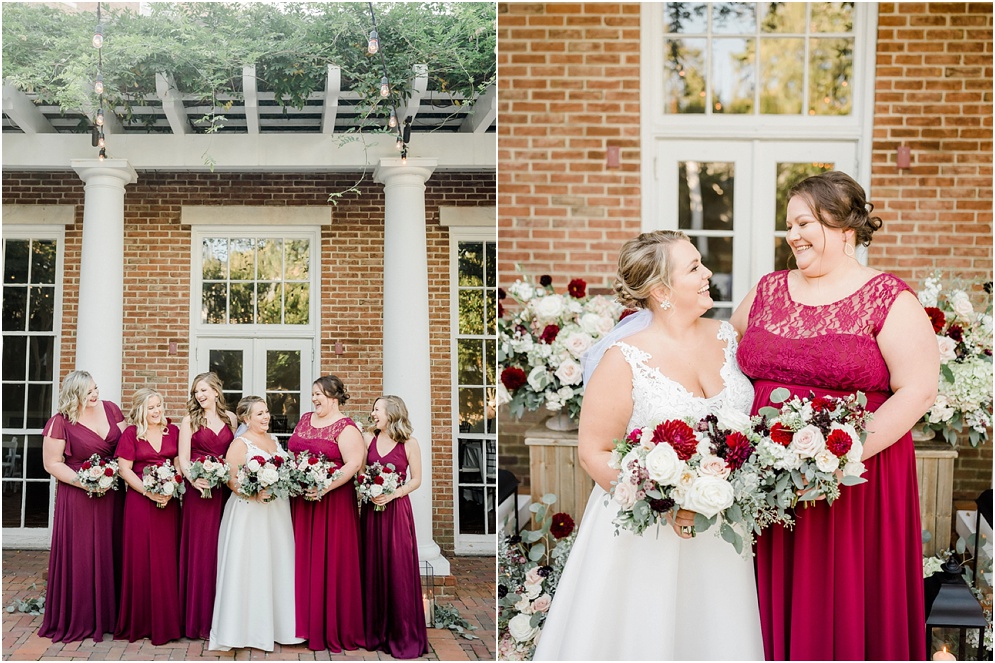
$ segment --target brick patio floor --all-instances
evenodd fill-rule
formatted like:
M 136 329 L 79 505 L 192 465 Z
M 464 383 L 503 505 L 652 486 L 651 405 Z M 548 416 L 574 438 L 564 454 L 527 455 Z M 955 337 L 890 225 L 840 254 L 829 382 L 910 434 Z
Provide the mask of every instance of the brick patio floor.
M 387 654 L 362 650 L 337 654 L 326 651 L 313 652 L 302 646 L 277 646 L 272 654 L 249 648 L 224 653 L 207 651 L 207 641 L 183 639 L 155 647 L 146 639 L 132 643 L 107 639 L 99 643 L 89 640 L 71 643 L 55 643 L 36 634 L 43 618 L 20 613 L 7 613 L 5 608 L 15 600 L 39 595 L 44 589 L 43 573 L 47 568 L 49 551 L 4 550 L 2 574 L 2 647 L 4 660 L 83 660 L 106 661 L 139 660 L 272 660 L 331 661 L 395 660 Z M 439 601 L 453 604 L 468 622 L 478 627 L 473 633 L 479 640 L 466 640 L 446 629 L 428 630 L 430 653 L 420 660 L 461 661 L 496 659 L 495 564 L 493 557 L 453 557 L 451 561 L 452 573 L 456 580 L 455 598 Z

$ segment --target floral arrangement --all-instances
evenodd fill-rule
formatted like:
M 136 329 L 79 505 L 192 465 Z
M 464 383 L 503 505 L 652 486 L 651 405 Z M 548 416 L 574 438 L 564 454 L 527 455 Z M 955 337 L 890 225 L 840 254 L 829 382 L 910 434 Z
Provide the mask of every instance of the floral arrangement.
M 307 451 L 300 451 L 293 460 L 291 471 L 291 478 L 294 484 L 293 495 L 301 496 L 310 501 L 319 501 L 320 497 L 310 497 L 308 494 L 311 489 L 316 489 L 319 493 L 342 477 L 342 472 L 336 465 L 323 454 L 314 455 Z
M 371 502 L 376 497 L 393 494 L 404 482 L 403 474 L 397 472 L 395 467 L 391 462 L 384 465 L 376 462 L 371 465 L 367 466 L 366 470 L 357 477 L 357 491 L 362 503 Z M 374 511 L 384 511 L 387 506 L 374 504 Z
M 145 466 L 142 481 L 144 490 L 151 493 L 171 497 L 183 495 L 185 488 L 182 475 L 174 467 L 169 459 Z M 165 508 L 166 503 L 156 503 L 158 508 Z
M 515 313 L 506 318 L 503 305 L 499 305 L 498 334 L 498 362 L 502 368 L 499 387 L 498 404 L 509 403 L 511 415 L 519 419 L 527 410 L 535 411 L 544 406 L 553 413 L 565 412 L 572 419 L 578 419 L 583 396 L 583 374 L 581 358 L 592 345 L 613 328 L 623 314 L 623 307 L 612 298 L 604 295 L 588 296 L 586 281 L 576 279 L 569 281 L 566 295 L 556 293 L 552 286 L 552 278 L 544 274 L 537 285 L 527 276 L 518 280 L 505 292 L 499 291 L 499 299 L 504 299 L 509 295 L 519 306 Z
M 502 541 L 499 546 L 498 597 L 499 610 L 498 621 L 499 634 L 498 651 L 500 660 L 531 660 L 570 550 L 576 538 L 574 520 L 566 513 L 553 513 L 551 508 L 558 498 L 553 494 L 545 494 L 540 503 L 530 506 L 538 529 L 524 531 Z
M 109 490 L 118 490 L 118 464 L 115 460 L 102 458 L 98 454 L 94 454 L 85 461 L 77 472 L 77 477 L 81 487 L 85 490 L 90 498 L 103 496 Z
M 924 285 L 918 296 L 930 318 L 940 351 L 941 367 L 936 401 L 922 419 L 921 424 L 923 428 L 943 433 L 945 440 L 954 446 L 966 425 L 971 445 L 976 446 L 987 441 L 992 423 L 993 390 L 992 367 L 993 326 L 990 283 L 986 287 L 987 302 L 984 311 L 976 311 L 968 293 L 972 285 L 963 283 L 946 284 L 940 273 L 936 272 L 925 280 Z
M 226 484 L 229 477 L 229 468 L 226 462 L 223 460 L 211 455 L 197 457 L 191 465 L 189 473 L 192 481 L 203 478 L 208 481 L 209 487 L 201 493 L 201 498 L 212 498 L 212 489 Z
M 250 457 L 239 469 L 237 476 L 239 492 L 250 497 L 257 495 L 264 490 L 269 492 L 270 496 L 266 501 L 288 497 L 292 494 L 293 486 L 290 463 L 285 462 L 285 458 L 278 453 L 268 459 L 258 455 Z

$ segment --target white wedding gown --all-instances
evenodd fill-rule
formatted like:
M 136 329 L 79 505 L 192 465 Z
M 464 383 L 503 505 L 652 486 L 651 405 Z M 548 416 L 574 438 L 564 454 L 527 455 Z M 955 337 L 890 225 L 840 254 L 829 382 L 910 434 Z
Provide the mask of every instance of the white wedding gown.
M 231 494 L 226 504 L 219 533 L 217 583 L 209 646 L 210 650 L 228 651 L 233 648 L 250 647 L 272 652 L 275 643 L 292 644 L 303 642 L 296 634 L 295 601 L 295 547 L 289 500 L 284 498 L 265 503 L 250 501 Z M 273 455 L 261 449 L 242 436 L 247 448 L 246 458 L 258 455 L 268 459 Z M 287 458 L 286 452 L 278 446 L 278 453 Z
M 668 524 L 648 529 L 641 537 L 623 529 L 617 537 L 612 520 L 619 509 L 600 486 L 595 485 L 541 634 L 533 660 L 764 660 L 753 563 L 737 554 L 733 546 L 719 537 L 715 526 L 692 539 L 681 539 Z M 735 331 L 729 323 L 722 322 L 717 337 L 726 342 L 725 359 L 721 372 L 725 389 L 709 399 L 698 398 L 648 364 L 651 355 L 622 342 L 616 342 L 633 371 L 633 411 L 627 430 L 667 418 L 701 417 L 727 406 L 748 414 L 753 400 L 753 387 L 739 369 L 735 357 L 737 344 Z

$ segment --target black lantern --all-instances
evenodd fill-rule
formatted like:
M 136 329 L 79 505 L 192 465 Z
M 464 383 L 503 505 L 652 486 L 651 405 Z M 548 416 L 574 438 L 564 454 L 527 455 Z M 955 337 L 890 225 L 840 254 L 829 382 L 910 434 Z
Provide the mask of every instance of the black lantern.
M 930 588 L 927 583 L 926 647 L 928 653 L 932 646 L 934 628 L 948 628 L 958 630 L 959 645 L 958 654 L 961 659 L 965 658 L 967 630 L 978 629 L 978 645 L 977 660 L 983 660 L 984 642 L 984 630 L 987 624 L 983 609 L 971 590 L 960 575 L 961 566 L 951 558 L 943 566 L 943 572 L 932 575 L 927 581 L 938 581 L 939 585 L 934 597 L 930 602 Z

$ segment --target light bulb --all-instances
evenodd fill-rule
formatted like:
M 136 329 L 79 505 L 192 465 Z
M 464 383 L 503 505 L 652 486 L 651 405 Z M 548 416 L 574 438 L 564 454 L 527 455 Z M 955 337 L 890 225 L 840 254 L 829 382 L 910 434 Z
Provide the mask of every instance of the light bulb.
M 394 110 L 391 110 L 388 125 L 391 128 L 396 128 L 398 123 L 396 115 Z
M 105 147 L 105 139 L 103 133 L 101 133 L 98 139 L 97 145 L 100 149 Z
M 381 81 L 380 88 L 380 94 L 383 98 L 389 96 L 390 92 L 389 84 L 388 80 L 386 76 L 384 76 Z
M 370 32 L 368 47 L 368 53 L 372 55 L 376 54 L 379 50 L 379 40 L 377 31 L 375 29 Z
M 404 144 L 403 140 L 399 137 L 398 137 L 395 144 L 395 148 L 399 151 L 403 151 L 404 149 Z
M 99 152 L 98 158 L 101 162 L 102 161 L 106 158 L 106 152 L 105 148 L 101 148 Z
M 104 122 L 104 116 L 102 108 L 98 110 L 96 117 L 96 124 L 99 126 L 103 126 Z
M 401 161 L 402 165 L 406 165 L 407 161 L 407 151 L 405 148 L 401 153 Z
M 98 95 L 103 94 L 104 90 L 104 85 L 103 81 L 102 74 L 98 74 L 95 82 L 94 89 Z
M 94 48 L 101 49 L 103 42 L 102 29 L 102 25 L 98 24 L 96 27 L 95 33 L 92 39 L 92 44 Z

